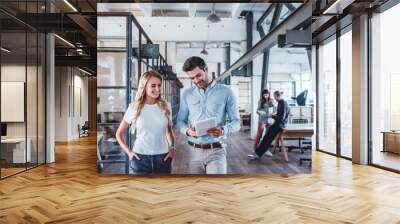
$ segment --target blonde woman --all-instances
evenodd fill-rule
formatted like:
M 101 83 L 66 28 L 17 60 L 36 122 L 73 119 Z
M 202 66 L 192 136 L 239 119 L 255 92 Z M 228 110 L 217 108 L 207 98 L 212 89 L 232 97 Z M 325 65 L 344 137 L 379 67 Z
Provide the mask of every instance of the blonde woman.
M 129 106 L 119 127 L 116 134 L 117 139 L 121 147 L 127 154 L 131 160 L 131 166 L 134 172 L 138 174 L 153 174 L 151 173 L 167 174 L 171 173 L 171 162 L 175 154 L 174 137 L 172 129 L 171 112 L 170 105 L 161 97 L 162 79 L 160 74 L 154 71 L 148 71 L 143 74 L 139 82 L 138 91 L 135 98 L 135 102 Z M 124 134 L 131 124 L 132 130 L 136 131 L 136 138 L 132 150 L 129 148 L 124 139 Z

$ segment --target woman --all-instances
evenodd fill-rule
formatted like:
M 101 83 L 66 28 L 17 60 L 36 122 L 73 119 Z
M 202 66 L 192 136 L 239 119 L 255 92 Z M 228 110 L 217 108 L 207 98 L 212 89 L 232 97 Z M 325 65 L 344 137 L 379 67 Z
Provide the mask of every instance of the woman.
M 259 105 L 257 111 L 258 116 L 259 114 L 259 119 L 256 137 L 255 142 L 253 146 L 254 151 L 258 145 L 264 129 L 265 127 L 267 131 L 271 124 L 268 121 L 270 108 L 273 109 L 273 102 L 270 96 L 270 92 L 266 89 L 264 89 L 261 94 L 260 100 L 259 101 Z
M 143 74 L 139 82 L 139 85 L 134 104 L 130 104 L 116 133 L 117 140 L 122 148 L 133 162 L 131 162 L 134 173 L 143 174 L 159 173 L 167 174 L 171 173 L 171 162 L 175 152 L 174 141 L 174 137 L 172 129 L 171 112 L 170 106 L 161 95 L 161 90 L 162 78 L 160 74 L 154 71 L 148 71 Z M 123 137 L 126 130 L 128 129 L 129 125 L 132 125 L 132 130 L 136 132 L 136 139 L 132 150 L 130 150 Z

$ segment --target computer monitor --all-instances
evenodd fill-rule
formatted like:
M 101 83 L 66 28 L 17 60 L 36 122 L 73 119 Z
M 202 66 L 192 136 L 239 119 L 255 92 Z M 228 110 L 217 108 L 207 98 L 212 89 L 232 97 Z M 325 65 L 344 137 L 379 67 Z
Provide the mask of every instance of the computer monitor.
M 4 137 L 2 136 L 6 137 L 7 135 L 7 124 L 5 123 L 1 123 L 1 136 Z

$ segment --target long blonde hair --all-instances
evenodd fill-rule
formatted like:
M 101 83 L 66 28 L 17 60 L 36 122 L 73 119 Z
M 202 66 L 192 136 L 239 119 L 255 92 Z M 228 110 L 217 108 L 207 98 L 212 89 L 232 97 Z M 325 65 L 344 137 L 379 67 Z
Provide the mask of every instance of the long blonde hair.
M 157 78 L 161 81 L 162 81 L 162 77 L 158 72 L 154 71 L 151 70 L 144 73 L 143 74 L 140 79 L 137 93 L 136 94 L 134 108 L 133 119 L 133 123 L 135 126 L 138 117 L 140 116 L 141 111 L 143 108 L 145 103 L 146 97 L 146 86 L 148 82 L 149 79 L 153 77 Z M 168 107 L 167 101 L 162 97 L 160 92 L 160 96 L 156 99 L 156 103 L 160 108 L 162 110 L 168 121 L 169 124 L 170 122 L 170 111 Z

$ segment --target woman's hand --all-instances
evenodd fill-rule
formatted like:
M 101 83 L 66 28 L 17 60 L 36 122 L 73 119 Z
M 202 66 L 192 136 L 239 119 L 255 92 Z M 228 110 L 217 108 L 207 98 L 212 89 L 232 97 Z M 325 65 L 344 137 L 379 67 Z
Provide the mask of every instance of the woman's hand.
M 165 155 L 164 161 L 167 161 L 169 157 L 170 159 L 171 157 L 171 161 L 172 160 L 175 154 L 175 150 L 174 149 L 170 149 L 166 156 Z
M 132 158 L 134 157 L 138 160 L 140 160 L 140 157 L 132 150 L 130 151 L 129 151 L 128 155 L 130 160 L 134 159 Z

